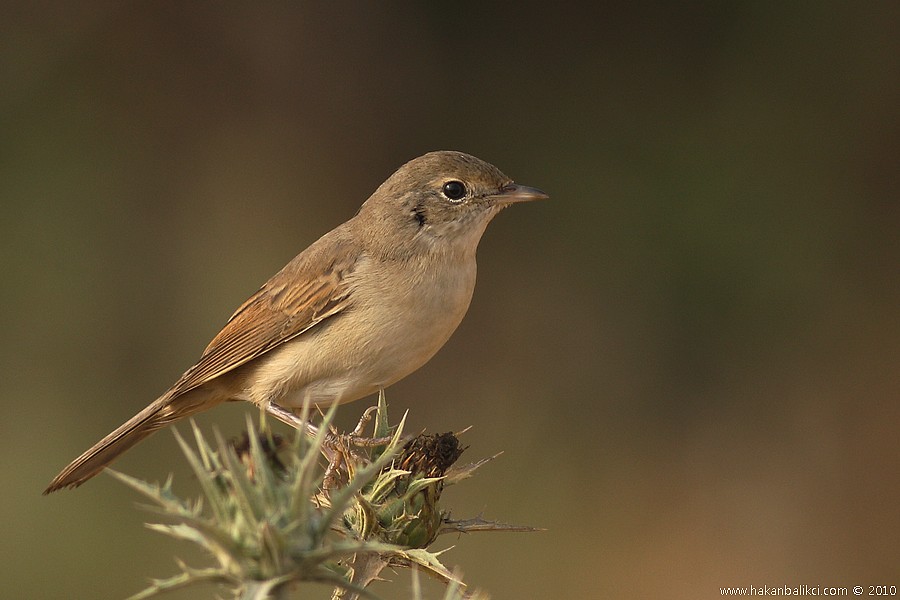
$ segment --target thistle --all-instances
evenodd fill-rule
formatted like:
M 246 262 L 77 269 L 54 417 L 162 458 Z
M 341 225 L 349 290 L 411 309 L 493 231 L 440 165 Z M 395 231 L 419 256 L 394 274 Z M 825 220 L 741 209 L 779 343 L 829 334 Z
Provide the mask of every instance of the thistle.
M 335 406 L 324 417 L 314 437 L 300 431 L 289 444 L 260 424 L 258 436 L 248 416 L 248 433 L 238 443 L 228 443 L 215 431 L 215 449 L 192 422 L 196 450 L 175 431 L 176 438 L 200 484 L 202 497 L 192 501 L 179 499 L 173 491 L 171 477 L 160 487 L 111 470 L 112 475 L 152 501 L 153 505 L 145 508 L 165 517 L 169 523 L 147 525 L 150 529 L 200 545 L 214 558 L 215 566 L 197 569 L 178 561 L 181 573 L 167 579 L 157 580 L 130 600 L 150 598 L 163 592 L 202 583 L 218 583 L 238 600 L 286 599 L 290 588 L 307 581 L 332 585 L 334 598 L 377 598 L 367 587 L 386 567 L 418 569 L 447 583 L 447 598 L 472 598 L 457 574 L 448 570 L 428 547 L 441 533 L 484 530 L 531 531 L 529 527 L 515 527 L 483 520 L 453 521 L 439 504 L 443 487 L 467 477 L 490 458 L 464 467 L 453 466 L 463 450 L 454 434 L 402 438 L 403 420 L 394 428 L 389 425 L 383 395 L 378 406 L 366 411 L 352 435 L 338 435 L 330 430 Z M 374 410 L 376 414 L 373 436 L 362 436 Z

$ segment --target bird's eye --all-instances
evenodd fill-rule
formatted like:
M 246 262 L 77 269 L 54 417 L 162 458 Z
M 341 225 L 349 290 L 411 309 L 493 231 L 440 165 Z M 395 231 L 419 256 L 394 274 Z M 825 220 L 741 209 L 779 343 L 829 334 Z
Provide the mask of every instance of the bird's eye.
M 442 189 L 442 193 L 449 199 L 453 201 L 458 201 L 466 195 L 466 186 L 461 182 L 454 179 L 443 184 Z

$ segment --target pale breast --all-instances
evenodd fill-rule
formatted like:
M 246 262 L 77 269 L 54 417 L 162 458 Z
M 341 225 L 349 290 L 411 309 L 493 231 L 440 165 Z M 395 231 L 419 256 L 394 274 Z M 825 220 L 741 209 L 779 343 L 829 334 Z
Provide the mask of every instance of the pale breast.
M 373 393 L 388 386 L 424 365 L 447 341 L 466 313 L 473 293 L 476 270 L 473 260 L 447 263 L 438 268 L 426 264 L 410 269 L 410 264 L 361 262 L 350 281 L 352 302 L 351 307 L 254 361 L 245 380 L 247 398 L 259 404 L 272 401 L 285 406 L 300 406 L 307 397 L 315 404 L 327 404 L 336 400 L 348 402 Z

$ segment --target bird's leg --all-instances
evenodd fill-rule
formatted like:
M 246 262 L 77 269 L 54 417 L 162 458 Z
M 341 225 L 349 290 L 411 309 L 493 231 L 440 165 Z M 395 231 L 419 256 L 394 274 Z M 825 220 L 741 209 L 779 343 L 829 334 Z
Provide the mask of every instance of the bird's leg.
M 342 439 L 350 446 L 361 448 L 368 448 L 380 446 L 385 446 L 391 442 L 394 436 L 374 437 L 369 437 L 358 435 L 354 432 L 349 434 L 343 434 L 339 436 Z M 409 436 L 404 436 L 403 441 Z
M 337 488 L 341 479 L 342 468 L 346 461 L 346 457 L 348 452 L 347 448 L 340 445 L 340 437 L 331 438 L 330 434 L 322 448 L 322 452 L 328 460 L 328 465 L 323 476 L 323 481 L 322 486 L 324 490 L 329 491 Z
M 358 460 L 364 457 L 362 449 L 388 445 L 393 440 L 392 436 L 376 437 L 368 437 L 364 435 L 364 431 L 378 407 L 370 407 L 363 414 L 354 430 L 348 434 L 342 434 L 332 427 L 327 433 L 319 450 L 328 462 L 323 480 L 323 487 L 328 490 L 337 487 L 343 470 L 348 457 L 353 456 Z M 268 402 L 265 409 L 267 413 L 291 427 L 299 431 L 303 431 L 311 437 L 315 437 L 319 434 L 320 428 L 291 411 L 273 402 Z
M 363 435 L 363 432 L 377 410 L 378 406 L 371 406 L 365 410 L 359 420 L 358 424 L 352 432 L 340 436 L 341 440 L 348 446 L 363 448 L 367 448 L 381 446 L 386 446 L 392 440 L 392 436 L 376 437 L 367 437 Z
M 325 476 L 326 485 L 335 478 L 335 474 L 343 462 L 343 453 L 347 451 L 340 442 L 342 437 L 335 433 L 328 432 L 320 449 L 323 455 L 328 459 L 329 463 Z M 265 409 L 267 413 L 291 427 L 299 431 L 305 431 L 307 435 L 314 438 L 319 434 L 319 428 L 291 411 L 273 402 L 268 402 Z
M 376 406 L 371 406 L 365 410 L 360 418 L 358 423 L 356 427 L 350 434 L 352 436 L 361 437 L 366 426 L 371 420 L 373 414 L 377 411 L 378 407 Z
M 377 407 L 370 407 L 362 415 L 355 429 L 350 434 L 340 434 L 335 431 L 329 432 L 326 436 L 326 443 L 336 447 L 339 438 L 351 447 L 372 447 L 388 444 L 392 438 L 388 436 L 376 438 L 363 436 L 364 427 L 370 422 Z M 293 412 L 273 402 L 269 402 L 265 409 L 267 413 L 296 430 L 305 430 L 312 438 L 318 434 L 319 428 L 309 422 L 302 419 Z
M 307 434 L 313 437 L 317 435 L 319 430 L 318 427 L 307 421 L 302 419 L 294 413 L 273 402 L 268 402 L 265 408 L 266 412 L 291 427 L 297 430 L 305 430 Z

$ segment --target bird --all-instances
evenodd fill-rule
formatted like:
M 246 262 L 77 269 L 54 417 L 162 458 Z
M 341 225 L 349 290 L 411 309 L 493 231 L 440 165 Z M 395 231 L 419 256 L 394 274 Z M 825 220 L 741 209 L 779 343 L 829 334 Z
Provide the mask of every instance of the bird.
M 240 305 L 195 363 L 161 396 L 75 459 L 52 480 L 43 494 L 81 485 L 146 436 L 175 422 L 228 401 L 247 401 L 282 418 L 300 409 L 305 402 L 314 405 L 350 402 L 378 392 L 420 368 L 444 345 L 461 322 L 470 304 L 476 280 L 476 248 L 489 222 L 504 208 L 517 203 L 549 198 L 543 191 L 515 183 L 496 167 L 476 157 L 457 151 L 433 151 L 407 162 L 379 186 L 351 218 L 314 242 L 261 286 L 257 292 Z

